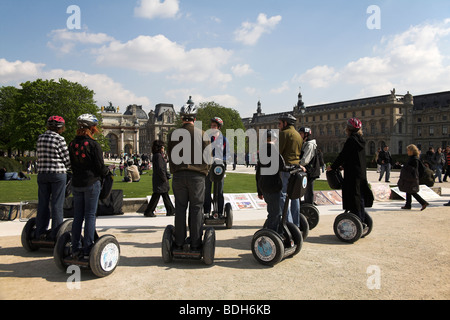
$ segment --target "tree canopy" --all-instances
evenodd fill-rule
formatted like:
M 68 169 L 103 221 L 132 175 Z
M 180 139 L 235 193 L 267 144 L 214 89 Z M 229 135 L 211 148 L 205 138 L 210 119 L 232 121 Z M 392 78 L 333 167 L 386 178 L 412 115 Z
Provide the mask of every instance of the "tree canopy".
M 46 131 L 46 122 L 49 117 L 53 115 L 58 115 L 64 117 L 66 124 L 66 131 L 62 134 L 67 141 L 71 141 L 75 136 L 77 127 L 76 120 L 78 116 L 85 113 L 90 113 L 100 117 L 99 109 L 96 105 L 94 99 L 94 91 L 78 83 L 71 82 L 64 79 L 59 79 L 59 81 L 38 79 L 32 82 L 28 81 L 21 84 L 21 88 L 17 88 L 9 86 L 0 88 L 0 147 L 8 150 L 15 149 L 23 151 L 26 150 L 35 150 L 37 138 L 41 134 Z

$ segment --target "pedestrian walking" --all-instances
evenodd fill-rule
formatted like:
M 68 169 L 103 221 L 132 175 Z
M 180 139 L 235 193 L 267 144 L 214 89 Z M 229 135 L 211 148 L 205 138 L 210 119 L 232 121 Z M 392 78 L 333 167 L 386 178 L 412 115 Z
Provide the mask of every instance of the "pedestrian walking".
M 167 163 L 163 156 L 164 150 L 165 152 L 164 142 L 160 140 L 154 140 L 152 147 L 153 158 L 152 156 L 153 168 L 152 182 L 153 188 L 153 193 L 150 201 L 144 213 L 145 217 L 156 217 L 154 212 L 158 204 L 160 197 L 162 197 L 166 210 L 166 216 L 173 216 L 175 212 L 175 209 L 170 199 L 169 195 L 170 185 L 169 183 L 170 175 L 167 171 Z

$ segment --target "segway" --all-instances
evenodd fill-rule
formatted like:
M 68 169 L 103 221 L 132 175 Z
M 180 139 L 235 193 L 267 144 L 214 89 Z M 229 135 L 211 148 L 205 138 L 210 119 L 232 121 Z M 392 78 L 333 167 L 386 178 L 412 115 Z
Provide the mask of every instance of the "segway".
M 345 212 L 337 216 L 334 222 L 333 227 L 334 232 L 338 239 L 344 242 L 349 243 L 353 243 L 357 241 L 361 238 L 363 238 L 370 234 L 372 230 L 373 226 L 373 221 L 370 215 L 366 211 L 365 216 L 365 223 L 362 222 L 359 216 L 348 211 Z M 326 173 L 327 180 L 329 185 L 331 189 L 337 190 L 342 189 L 343 182 L 344 180 L 340 171 L 341 170 L 331 170 Z
M 222 182 L 224 178 L 225 172 L 225 164 L 213 163 L 211 170 L 210 178 L 213 183 L 213 208 L 212 212 L 204 215 L 204 225 L 221 225 L 225 224 L 227 229 L 231 229 L 233 224 L 233 211 L 232 207 L 230 203 L 226 203 L 224 206 L 224 212 L 219 212 L 219 204 L 218 206 L 219 199 L 218 188 L 218 184 Z
M 361 238 L 365 237 L 371 233 L 373 225 L 373 221 L 371 217 L 367 212 L 365 215 L 365 223 L 362 223 L 360 217 L 350 212 L 346 211 L 336 217 L 333 228 L 335 234 L 341 241 L 349 243 L 353 243 L 357 241 Z
M 120 246 L 114 235 L 105 235 L 100 238 L 96 232 L 94 243 L 89 255 L 87 258 L 75 257 L 72 256 L 71 232 L 66 232 L 57 240 L 54 250 L 54 260 L 57 267 L 62 271 L 66 272 L 68 266 L 75 265 L 83 269 L 89 269 L 98 277 L 104 277 L 113 273 L 119 263 L 120 257 Z
M 256 232 L 253 237 L 251 245 L 252 254 L 259 263 L 269 266 L 273 266 L 280 262 L 281 260 L 290 256 L 294 256 L 300 252 L 303 242 L 303 238 L 301 230 L 295 225 L 287 221 L 287 216 L 290 200 L 300 199 L 306 191 L 307 181 L 307 174 L 298 166 L 285 166 L 283 171 L 290 172 L 287 191 L 287 195 L 280 223 L 277 231 L 264 228 Z
M 71 231 L 72 227 L 73 219 L 67 219 L 60 225 L 56 229 L 56 237 L 54 238 L 51 237 L 52 229 L 46 231 L 45 235 L 39 239 L 36 239 L 36 218 L 32 218 L 27 221 L 24 227 L 21 234 L 21 239 L 22 245 L 24 249 L 30 252 L 36 251 L 42 248 L 46 248 L 53 249 L 59 237 L 66 232 Z M 67 176 L 65 192 L 65 198 L 69 197 L 72 191 L 72 173 L 68 171 Z
M 181 248 L 176 248 L 175 243 L 175 237 L 174 233 L 175 227 L 172 225 L 168 225 L 163 233 L 162 244 L 162 258 L 165 263 L 171 263 L 175 259 L 201 260 L 203 257 L 203 262 L 207 265 L 213 265 L 215 253 L 215 230 L 211 227 L 206 229 L 203 238 L 202 244 L 200 248 L 192 248 L 190 244 L 190 237 L 186 238 L 185 242 Z
M 56 229 L 56 237 L 54 238 L 51 237 L 52 229 L 47 230 L 44 236 L 39 239 L 36 239 L 36 218 L 32 218 L 27 221 L 24 227 L 21 234 L 21 239 L 22 245 L 26 251 L 31 252 L 39 250 L 41 248 L 46 248 L 53 249 L 57 241 L 61 235 L 68 231 L 71 231 L 72 227 L 73 219 L 66 220 L 60 225 Z
M 306 219 L 308 223 L 309 229 L 310 230 L 312 230 L 318 225 L 319 221 L 319 211 L 317 207 L 315 205 L 307 203 L 302 202 L 300 208 L 300 212 Z

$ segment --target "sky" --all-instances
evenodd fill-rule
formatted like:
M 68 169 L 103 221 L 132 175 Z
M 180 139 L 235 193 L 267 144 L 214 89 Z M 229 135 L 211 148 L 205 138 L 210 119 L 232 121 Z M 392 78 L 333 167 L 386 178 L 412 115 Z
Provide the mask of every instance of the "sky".
M 172 103 L 178 111 L 191 95 L 195 103 L 212 101 L 238 111 L 242 117 L 249 117 L 256 111 L 258 100 L 262 105 L 262 111 L 267 114 L 293 110 L 300 89 L 306 106 L 388 94 L 395 87 L 397 95 L 409 93 L 416 95 L 450 90 L 450 0 L 385 0 L 381 1 L 349 0 L 323 0 L 309 1 L 287 0 L 71 0 L 0 0 L 0 86 L 10 85 L 20 87 L 20 83 L 39 79 L 57 79 L 62 78 L 82 84 L 95 92 L 94 98 L 99 106 L 106 106 L 110 100 L 123 113 L 129 104 L 139 104 L 148 112 L 159 103 Z

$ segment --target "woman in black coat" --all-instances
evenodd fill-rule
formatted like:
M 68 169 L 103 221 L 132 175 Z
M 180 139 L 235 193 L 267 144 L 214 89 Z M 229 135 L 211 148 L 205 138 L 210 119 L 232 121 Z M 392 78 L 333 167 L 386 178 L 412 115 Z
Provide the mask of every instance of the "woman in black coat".
M 406 192 L 406 204 L 400 209 L 410 210 L 412 205 L 412 196 L 421 204 L 421 212 L 430 204 L 426 201 L 417 193 L 420 189 L 419 181 L 419 177 L 423 175 L 425 170 L 425 166 L 419 158 L 419 151 L 417 147 L 413 144 L 407 146 L 407 153 L 409 157 L 407 164 L 403 167 L 400 175 L 400 179 L 398 183 L 400 190 Z M 405 179 L 404 174 L 408 172 L 408 168 L 412 168 L 409 170 L 415 171 L 415 178 L 411 181 Z
M 171 201 L 168 193 L 170 188 L 169 181 L 169 175 L 167 171 L 167 165 L 165 160 L 163 156 L 164 152 L 164 143 L 160 140 L 155 140 L 152 147 L 152 151 L 153 155 L 152 159 L 153 167 L 153 177 L 152 175 L 153 193 L 151 199 L 144 213 L 145 216 L 150 217 L 157 217 L 154 213 L 160 198 L 162 196 L 167 213 L 166 215 L 170 216 L 174 215 L 174 207 Z
M 359 216 L 362 222 L 365 223 L 365 207 L 372 205 L 369 203 L 365 203 L 364 198 L 372 200 L 371 197 L 372 193 L 368 185 L 366 167 L 365 146 L 366 142 L 362 136 L 362 124 L 360 120 L 353 118 L 347 121 L 346 133 L 348 137 L 342 150 L 332 165 L 327 167 L 327 171 L 334 170 L 339 170 L 342 166 L 344 169 L 344 181 L 342 187 L 343 209 Z

